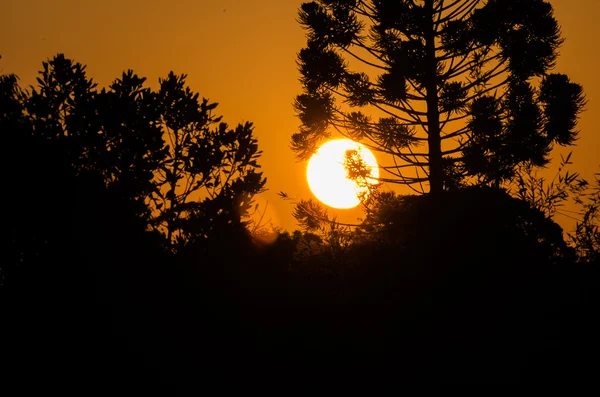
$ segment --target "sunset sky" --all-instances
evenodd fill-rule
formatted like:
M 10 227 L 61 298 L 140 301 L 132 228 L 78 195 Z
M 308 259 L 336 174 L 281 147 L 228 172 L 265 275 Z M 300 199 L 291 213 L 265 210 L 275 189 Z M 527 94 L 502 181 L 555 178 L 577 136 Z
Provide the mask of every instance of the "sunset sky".
M 20 77 L 22 86 L 32 85 L 43 61 L 59 52 L 87 66 L 88 74 L 101 86 L 106 86 L 128 68 L 147 78 L 150 86 L 157 87 L 159 77 L 166 77 L 169 71 L 188 74 L 188 84 L 202 96 L 219 103 L 217 110 L 231 126 L 244 121 L 253 121 L 263 155 L 261 161 L 269 190 L 260 200 L 269 202 L 269 215 L 275 223 L 291 231 L 296 227 L 291 204 L 280 199 L 276 193 L 283 191 L 298 199 L 312 197 L 306 179 L 306 163 L 296 162 L 288 141 L 299 125 L 292 106 L 293 98 L 301 92 L 295 54 L 305 45 L 304 32 L 295 19 L 302 0 L 20 0 L 1 0 L 0 5 L 0 73 L 15 73 Z M 600 169 L 598 153 L 600 138 L 595 120 L 600 111 L 600 47 L 597 41 L 600 37 L 600 0 L 551 0 L 565 40 L 555 71 L 565 73 L 584 88 L 588 103 L 579 124 L 580 139 L 573 155 L 574 170 L 589 178 Z M 343 218 L 354 220 L 361 214 L 358 210 L 339 211 Z

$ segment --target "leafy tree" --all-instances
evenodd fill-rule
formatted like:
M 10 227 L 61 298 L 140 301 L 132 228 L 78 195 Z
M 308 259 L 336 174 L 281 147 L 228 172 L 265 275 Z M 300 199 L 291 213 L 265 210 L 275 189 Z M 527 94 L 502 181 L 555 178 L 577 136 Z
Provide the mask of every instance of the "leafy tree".
M 507 189 L 512 195 L 528 203 L 531 207 L 543 212 L 546 217 L 553 218 L 555 214 L 568 215 L 564 213 L 562 208 L 569 199 L 573 198 L 578 202 L 580 196 L 585 193 L 588 186 L 588 182 L 580 177 L 579 173 L 570 171 L 566 168 L 573 163 L 570 161 L 571 152 L 565 157 L 561 155 L 561 161 L 558 169 L 552 180 L 548 180 L 542 176 L 538 176 L 536 171 L 531 166 L 521 167 L 517 176 Z
M 519 165 L 544 166 L 554 145 L 572 145 L 576 138 L 576 120 L 585 103 L 581 86 L 570 81 L 566 75 L 550 73 L 555 63 L 562 40 L 550 3 L 542 0 L 369 0 L 318 0 L 302 4 L 298 20 L 307 30 L 308 44 L 297 57 L 304 92 L 296 97 L 295 105 L 301 124 L 300 131 L 292 135 L 292 148 L 302 160 L 312 155 L 319 142 L 335 131 L 360 142 L 382 154 L 384 176 L 381 181 L 407 184 L 412 188 L 428 181 L 430 192 L 437 193 L 455 186 L 466 178 L 485 184 L 498 185 L 514 176 Z
M 572 165 L 570 152 L 566 157 L 561 156 L 560 166 L 551 181 L 539 175 L 530 167 L 522 167 L 516 179 L 509 185 L 507 190 L 514 196 L 527 203 L 530 207 L 543 213 L 545 217 L 551 219 L 558 214 L 576 221 L 575 228 L 567 234 L 570 245 L 575 249 L 578 261 L 585 263 L 597 263 L 600 257 L 600 182 L 597 173 L 594 181 L 591 185 L 576 172 L 568 171 L 567 166 Z M 580 207 L 580 213 L 564 208 L 567 202 Z
M 584 262 L 600 264 L 600 174 L 596 173 L 594 183 L 590 191 L 582 193 L 578 199 L 583 208 L 581 212 L 581 219 L 577 223 L 574 232 L 569 235 L 571 243 L 575 246 L 579 259 Z
M 50 241 L 60 240 L 56 225 L 64 226 L 64 233 L 72 233 L 66 220 L 76 209 L 85 207 L 80 201 L 94 195 L 107 198 L 106 206 L 116 213 L 131 215 L 141 227 L 166 234 L 168 245 L 215 237 L 220 238 L 234 228 L 240 236 L 244 233 L 243 217 L 250 207 L 253 195 L 263 190 L 266 180 L 258 170 L 257 160 L 260 155 L 251 122 L 231 129 L 210 113 L 217 105 L 202 101 L 185 84 L 185 76 L 176 76 L 172 73 L 161 82 L 157 91 L 144 87 L 145 79 L 128 70 L 108 87 L 98 91 L 95 83 L 87 76 L 85 66 L 59 54 L 45 62 L 34 87 L 22 90 L 15 75 L 1 76 L 2 106 L 0 125 L 5 144 L 12 148 L 3 159 L 4 169 L 14 169 L 7 181 L 12 188 L 10 224 L 15 263 L 22 261 L 25 254 L 38 258 L 40 251 L 53 246 Z
M 160 114 L 160 126 L 164 133 L 166 156 L 156 171 L 154 182 L 156 189 L 150 197 L 158 214 L 155 219 L 155 227 L 164 232 L 168 241 L 179 245 L 204 239 L 208 236 L 217 232 L 215 228 L 225 225 L 242 225 L 242 219 L 251 207 L 253 196 L 263 190 L 266 180 L 256 169 L 260 168 L 257 161 L 261 154 L 254 136 L 252 123 L 239 124 L 234 130 L 211 113 L 218 104 L 199 99 L 199 95 L 185 85 L 186 75 L 177 76 L 171 72 L 166 79 L 161 79 L 158 94 Z
M 144 346 L 165 337 L 163 323 L 171 327 L 181 319 L 187 323 L 175 325 L 180 339 L 187 332 L 185 353 L 201 351 L 189 347 L 207 341 L 216 352 L 216 337 L 221 338 L 218 356 L 232 343 L 223 334 L 223 319 L 231 318 L 230 312 L 212 302 L 227 294 L 218 291 L 225 283 L 221 278 L 207 291 L 215 293 L 208 299 L 196 299 L 191 311 L 175 299 L 203 289 L 198 277 L 185 277 L 194 273 L 190 265 L 185 274 L 177 265 L 181 257 L 164 251 L 165 239 L 154 230 L 149 232 L 158 213 L 153 200 L 168 186 L 161 183 L 159 174 L 175 162 L 176 176 L 197 176 L 213 195 L 188 197 L 177 202 L 180 219 L 176 231 L 187 242 L 202 238 L 215 242 L 212 252 L 225 249 L 236 254 L 241 248 L 221 234 L 234 230 L 241 236 L 245 230 L 242 220 L 254 193 L 263 189 L 266 180 L 256 171 L 259 152 L 250 122 L 231 130 L 223 123 L 215 125 L 193 118 L 200 114 L 201 104 L 186 102 L 185 90 L 163 83 L 158 91 L 143 86 L 146 80 L 129 71 L 100 91 L 86 73 L 85 66 L 59 55 L 44 62 L 36 86 L 23 89 L 15 75 L 0 75 L 0 133 L 5 150 L 0 164 L 4 171 L 7 244 L 0 266 L 0 300 L 8 306 L 1 316 L 10 327 L 0 327 L 1 337 L 12 345 L 4 354 L 16 369 L 25 363 L 23 357 L 40 357 L 15 383 L 30 375 L 57 380 L 53 364 L 43 358 L 60 354 L 76 365 L 66 368 L 87 384 L 96 383 L 94 372 L 80 368 L 115 367 L 114 356 L 129 364 L 123 373 L 132 380 L 132 362 L 146 377 Z M 177 362 L 172 354 L 184 356 L 181 351 L 165 353 L 168 348 L 159 341 L 150 353 L 159 362 Z M 175 153 L 168 142 L 172 126 L 179 126 L 183 131 L 179 137 L 185 140 Z M 211 309 L 220 314 L 209 321 L 214 331 L 206 332 L 206 312 Z M 188 319 L 203 312 L 202 325 L 190 327 Z M 225 268 L 215 261 L 204 267 Z M 128 360 L 130 351 L 141 359 Z M 39 330 L 52 323 L 52 329 Z
M 31 92 L 24 92 L 23 100 L 26 111 L 25 116 L 32 122 L 33 138 L 49 152 L 53 150 L 50 145 L 56 145 L 58 150 L 66 156 L 65 163 L 75 175 L 96 174 L 115 195 L 135 206 L 135 212 L 146 219 L 150 216 L 143 200 L 154 190 L 153 174 L 164 154 L 161 149 L 163 145 L 156 94 L 143 87 L 145 78 L 140 78 L 131 71 L 126 72 L 106 89 L 96 91 L 96 84 L 86 76 L 86 67 L 60 54 L 42 64 L 43 68 L 37 80 L 39 86 L 31 88 Z

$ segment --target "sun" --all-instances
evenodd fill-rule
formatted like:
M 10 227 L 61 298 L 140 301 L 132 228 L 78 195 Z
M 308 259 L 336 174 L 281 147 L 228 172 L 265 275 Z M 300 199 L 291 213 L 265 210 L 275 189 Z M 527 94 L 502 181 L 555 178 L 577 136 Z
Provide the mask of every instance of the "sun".
M 322 202 L 331 207 L 342 209 L 353 208 L 360 204 L 360 195 L 369 193 L 366 186 L 361 186 L 356 182 L 348 178 L 344 162 L 347 150 L 356 151 L 362 160 L 370 169 L 369 183 L 376 183 L 379 176 L 379 169 L 375 156 L 363 145 L 348 139 L 331 140 L 322 145 L 310 159 L 307 169 L 307 177 L 309 186 L 314 195 Z

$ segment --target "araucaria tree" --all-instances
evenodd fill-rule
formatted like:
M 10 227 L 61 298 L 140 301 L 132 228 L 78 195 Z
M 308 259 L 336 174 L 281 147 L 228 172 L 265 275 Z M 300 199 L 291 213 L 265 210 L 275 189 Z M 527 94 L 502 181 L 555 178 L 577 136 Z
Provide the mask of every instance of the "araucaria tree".
M 467 181 L 496 186 L 511 178 L 520 166 L 544 166 L 554 145 L 572 145 L 577 137 L 576 122 L 585 102 L 581 86 L 570 81 L 566 75 L 549 73 L 554 66 L 562 39 L 550 2 L 541 0 L 318 0 L 302 4 L 298 20 L 307 31 L 308 44 L 297 56 L 304 92 L 296 97 L 295 106 L 301 122 L 300 130 L 292 136 L 292 147 L 300 159 L 309 157 L 321 141 L 335 132 L 358 141 L 381 153 L 382 182 L 404 183 L 416 189 L 428 184 L 430 192 L 434 194 Z

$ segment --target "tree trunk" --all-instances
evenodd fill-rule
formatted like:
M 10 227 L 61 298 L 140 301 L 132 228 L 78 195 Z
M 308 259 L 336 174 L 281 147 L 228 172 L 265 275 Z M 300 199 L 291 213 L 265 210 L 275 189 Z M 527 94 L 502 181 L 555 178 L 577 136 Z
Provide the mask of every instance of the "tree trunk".
M 438 102 L 438 84 L 436 50 L 434 16 L 435 18 L 434 5 L 434 0 L 425 0 L 425 7 L 430 17 L 427 22 L 424 33 L 426 50 L 426 91 L 428 138 L 429 172 L 430 194 L 437 194 L 443 191 L 443 176 L 440 129 Z
M 174 137 L 173 158 L 173 162 L 172 171 L 168 178 L 168 183 L 170 190 L 167 194 L 168 206 L 167 212 L 168 216 L 167 221 L 167 240 L 172 246 L 173 242 L 172 240 L 175 229 L 175 222 L 179 217 L 178 208 L 175 208 L 177 204 L 176 199 L 176 192 L 179 173 L 178 164 L 180 148 L 179 145 L 179 137 L 178 130 L 174 128 L 173 133 Z

